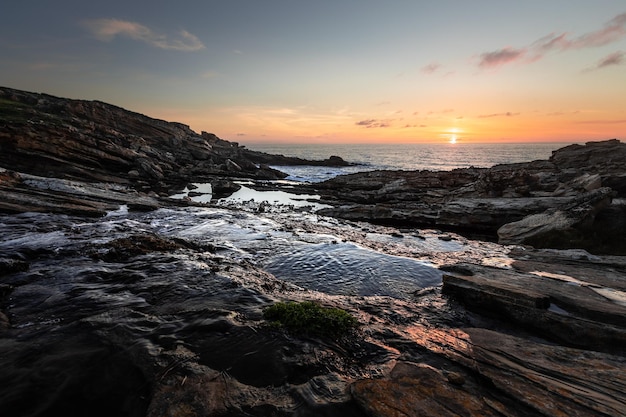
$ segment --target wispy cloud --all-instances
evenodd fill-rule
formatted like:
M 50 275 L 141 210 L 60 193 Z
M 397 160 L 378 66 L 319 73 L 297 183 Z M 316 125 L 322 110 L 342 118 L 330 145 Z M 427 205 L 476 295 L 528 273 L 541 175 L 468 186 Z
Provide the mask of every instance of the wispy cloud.
M 594 69 L 600 69 L 611 66 L 621 65 L 626 63 L 626 53 L 621 51 L 617 51 L 608 55 L 602 59 L 598 62 Z
M 114 19 L 96 19 L 84 21 L 82 25 L 93 34 L 98 39 L 104 42 L 108 42 L 119 36 L 126 37 L 138 41 L 143 42 L 155 47 L 163 49 L 183 51 L 196 51 L 205 48 L 204 44 L 194 35 L 185 30 L 179 31 L 176 35 L 172 36 L 157 33 L 147 27 L 136 22 Z
M 605 24 L 603 28 L 572 38 L 566 33 L 557 34 L 553 33 L 547 35 L 534 42 L 530 45 L 518 48 L 513 48 L 509 47 L 481 54 L 478 65 L 482 69 L 496 68 L 500 66 L 518 61 L 532 62 L 543 58 L 545 54 L 555 51 L 557 52 L 575 49 L 591 48 L 603 46 L 620 40 L 626 37 L 626 12 L 616 16 Z M 614 59 L 622 60 L 623 57 L 611 57 Z M 615 65 L 610 60 L 606 65 Z
M 432 74 L 436 72 L 442 68 L 441 64 L 437 63 L 431 63 L 421 68 L 420 71 L 424 74 Z
M 622 13 L 612 19 L 601 29 L 581 36 L 571 41 L 569 47 L 572 48 L 581 48 L 602 46 L 619 40 L 626 37 L 626 13 Z
M 356 122 L 355 125 L 360 126 L 362 126 L 368 128 L 386 128 L 391 126 L 390 121 L 388 120 L 370 119 L 366 119 L 368 120 L 364 120 Z
M 511 117 L 520 115 L 520 113 L 504 112 L 502 113 L 497 113 L 481 115 L 477 116 L 479 118 L 483 118 L 502 117 Z
M 526 49 L 516 49 L 508 47 L 494 51 L 485 53 L 480 55 L 480 59 L 479 66 L 482 68 L 493 68 L 516 61 L 525 56 L 527 52 Z
M 608 119 L 606 120 L 587 120 L 575 122 L 577 124 L 596 124 L 600 125 L 613 124 L 626 124 L 626 119 Z

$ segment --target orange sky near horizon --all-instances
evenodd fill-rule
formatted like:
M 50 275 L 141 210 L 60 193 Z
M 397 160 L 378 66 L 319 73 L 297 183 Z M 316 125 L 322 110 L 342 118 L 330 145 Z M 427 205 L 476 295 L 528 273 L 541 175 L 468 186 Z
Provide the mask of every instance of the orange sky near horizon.
M 388 123 L 388 126 L 363 127 L 354 123 L 351 118 L 332 115 L 325 117 L 320 115 L 310 118 L 285 109 L 281 111 L 255 111 L 254 116 L 259 120 L 250 120 L 251 116 L 242 115 L 242 123 L 232 123 L 230 118 L 214 119 L 208 115 L 195 117 L 174 112 L 163 112 L 157 117 L 169 120 L 187 120 L 191 128 L 197 131 L 210 131 L 225 139 L 247 144 L 263 143 L 454 143 L 527 142 L 582 142 L 617 138 L 624 140 L 626 136 L 626 115 L 619 111 L 604 112 L 577 110 L 566 112 L 543 113 L 534 111 L 527 114 L 505 113 L 486 113 L 472 117 L 458 116 L 454 112 L 443 111 L 439 114 L 429 114 L 420 120 L 419 114 L 411 118 L 383 119 L 371 123 Z M 256 128 L 260 133 L 254 138 L 236 131 L 244 125 Z M 325 127 L 331 133 L 316 135 L 310 134 Z M 227 136 L 215 132 L 234 132 Z M 160 109 L 154 109 L 152 115 L 159 114 Z M 267 114 L 262 119 L 259 114 Z

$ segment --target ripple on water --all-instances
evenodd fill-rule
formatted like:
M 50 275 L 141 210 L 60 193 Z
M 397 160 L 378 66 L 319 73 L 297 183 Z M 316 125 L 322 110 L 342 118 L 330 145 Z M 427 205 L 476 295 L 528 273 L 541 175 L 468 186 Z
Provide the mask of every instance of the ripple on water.
M 274 274 L 277 278 L 286 280 L 302 287 L 335 295 L 348 295 L 367 296 L 380 295 L 402 298 L 415 291 L 427 287 L 439 285 L 442 279 L 441 271 L 424 262 L 409 258 L 384 254 L 363 248 L 351 243 L 339 243 L 337 244 L 304 244 L 296 246 L 293 251 L 270 258 L 265 266 L 268 271 Z

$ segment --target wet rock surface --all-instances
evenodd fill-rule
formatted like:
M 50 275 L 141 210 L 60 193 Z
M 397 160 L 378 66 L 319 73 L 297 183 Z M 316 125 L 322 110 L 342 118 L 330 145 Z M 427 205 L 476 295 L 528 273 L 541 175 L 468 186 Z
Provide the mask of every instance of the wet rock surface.
M 626 254 L 626 218 L 624 186 L 626 159 L 626 145 L 617 140 L 609 140 L 565 147 L 555 151 L 549 160 L 495 166 L 491 168 L 469 168 L 443 172 L 419 171 L 379 171 L 358 173 L 337 177 L 314 186 L 322 196 L 322 202 L 333 205 L 320 213 L 352 220 L 362 220 L 385 224 L 436 227 L 463 233 L 469 236 L 497 239 L 504 244 L 527 244 L 539 247 L 566 248 L 582 248 L 599 253 Z
M 185 415 L 379 416 L 408 415 L 615 416 L 623 408 L 626 363 L 623 340 L 624 324 L 620 319 L 625 274 L 623 257 L 598 257 L 582 251 L 536 251 L 471 240 L 433 230 L 398 229 L 276 209 L 261 213 L 244 206 L 240 208 L 174 208 L 143 212 L 116 212 L 100 219 L 36 213 L 0 216 L 0 258 L 24 261 L 29 267 L 7 270 L 0 279 L 4 288 L 1 306 L 9 323 L 0 330 L 0 407 L 11 415 L 83 414 L 148 416 Z M 370 295 L 334 294 L 307 288 L 279 270 L 269 273 L 265 266 L 303 246 L 332 254 L 337 245 L 349 243 L 391 258 L 414 259 L 441 268 L 445 276 L 490 280 L 481 290 L 494 294 L 492 288 L 516 284 L 513 278 L 536 281 L 527 291 L 543 294 L 563 309 L 578 306 L 570 315 L 533 304 L 513 291 L 495 297 L 516 307 L 584 319 L 551 323 L 565 332 L 585 328 L 590 321 L 617 329 L 597 344 L 579 332 L 571 339 L 521 322 L 497 309 L 476 310 L 470 299 L 442 295 L 442 285 L 421 280 L 422 269 L 416 268 L 412 289 L 404 280 L 410 271 L 380 284 L 386 289 L 395 287 L 394 296 L 381 295 L 374 282 L 364 281 Z M 346 310 L 359 320 L 359 331 L 336 340 L 295 336 L 267 325 L 262 310 L 277 301 L 313 301 Z M 322 257 L 310 260 L 309 270 L 325 270 L 318 280 L 344 274 Z M 570 287 L 573 279 L 587 282 L 573 292 L 592 290 L 611 298 L 575 297 L 554 286 Z M 353 266 L 365 275 L 369 266 L 365 258 Z

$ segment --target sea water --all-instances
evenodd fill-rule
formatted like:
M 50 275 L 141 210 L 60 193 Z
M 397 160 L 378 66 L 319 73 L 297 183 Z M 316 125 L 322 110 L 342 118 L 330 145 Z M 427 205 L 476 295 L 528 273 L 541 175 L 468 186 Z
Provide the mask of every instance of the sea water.
M 247 145 L 248 149 L 274 154 L 280 154 L 314 160 L 322 160 L 334 155 L 338 156 L 355 165 L 347 167 L 291 166 L 274 167 L 290 175 L 287 179 L 308 182 L 319 182 L 339 175 L 372 170 L 422 170 L 445 171 L 458 168 L 477 167 L 485 168 L 500 164 L 514 163 L 548 159 L 554 151 L 571 143 L 500 143 L 496 144 L 478 143 L 446 143 L 444 144 L 266 144 Z

